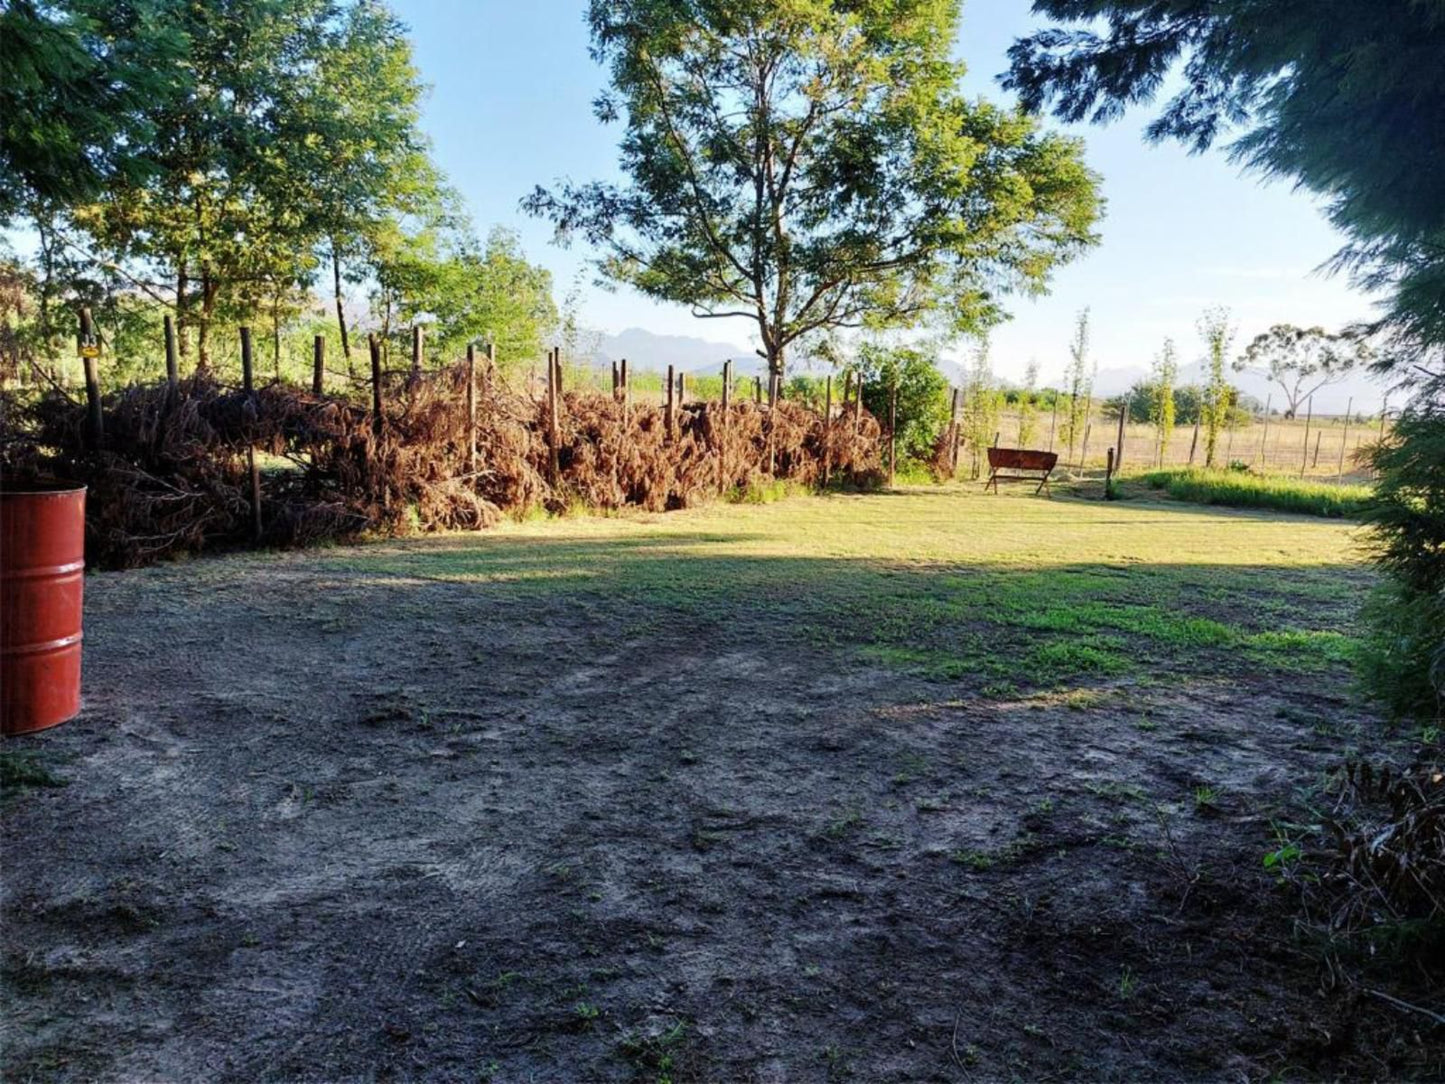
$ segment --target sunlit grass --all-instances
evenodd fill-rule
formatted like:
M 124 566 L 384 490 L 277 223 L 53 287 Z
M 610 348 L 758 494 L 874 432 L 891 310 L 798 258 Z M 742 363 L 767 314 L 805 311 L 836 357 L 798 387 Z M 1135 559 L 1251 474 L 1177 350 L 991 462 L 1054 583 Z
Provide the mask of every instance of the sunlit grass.
M 1261 475 L 1239 471 L 1192 469 L 1158 471 L 1143 475 L 1140 480 L 1150 488 L 1163 490 L 1176 499 L 1197 503 L 1242 507 L 1254 507 L 1328 517 L 1359 517 L 1372 493 L 1370 486 L 1354 484 L 1334 484 L 1277 475 Z
M 671 619 L 700 623 L 715 640 L 824 651 L 940 681 L 981 688 L 1050 688 L 1088 680 L 1224 673 L 1237 667 L 1301 674 L 1344 668 L 1350 656 L 1355 604 L 1370 575 L 1361 567 L 1355 528 L 1348 524 L 1162 504 L 984 495 L 975 486 L 915 487 L 893 494 L 805 496 L 769 504 L 723 504 L 684 513 L 571 518 L 512 524 L 487 532 L 381 543 L 309 557 L 340 574 L 464 584 L 495 604 L 564 600 L 616 609 L 619 634 L 641 633 Z

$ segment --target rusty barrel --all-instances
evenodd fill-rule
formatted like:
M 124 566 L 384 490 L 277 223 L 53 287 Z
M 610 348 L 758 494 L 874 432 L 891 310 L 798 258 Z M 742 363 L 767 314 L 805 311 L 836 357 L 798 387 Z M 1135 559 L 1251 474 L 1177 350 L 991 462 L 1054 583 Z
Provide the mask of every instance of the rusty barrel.
M 0 734 L 19 734 L 48 728 L 75 716 L 80 708 L 85 486 L 62 483 L 0 486 Z

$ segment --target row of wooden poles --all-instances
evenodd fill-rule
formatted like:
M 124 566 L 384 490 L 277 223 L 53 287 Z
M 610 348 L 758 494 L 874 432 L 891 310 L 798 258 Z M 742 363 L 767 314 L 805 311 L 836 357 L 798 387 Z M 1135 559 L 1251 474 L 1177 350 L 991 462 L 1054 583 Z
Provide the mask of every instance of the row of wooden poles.
M 557 347 L 548 352 L 546 398 L 550 472 L 554 484 L 559 476 L 560 421 L 564 406 L 561 349 Z M 662 400 L 666 441 L 675 441 L 678 431 L 677 414 L 686 398 L 687 374 L 669 365 L 666 372 Z M 632 401 L 629 367 L 626 359 L 612 362 L 612 396 L 622 407 L 624 430 L 630 422 Z M 861 418 L 863 381 L 850 372 L 846 375 L 841 406 L 845 416 L 851 406 L 855 427 Z M 733 362 L 729 358 L 723 364 L 720 424 L 726 432 L 734 387 Z M 826 426 L 832 426 L 833 379 L 830 373 L 825 377 L 823 418 Z M 831 477 L 831 447 L 825 442 L 823 461 L 823 484 L 827 486 Z M 719 485 L 726 477 L 726 439 L 719 449 Z M 764 402 L 762 376 L 755 376 L 753 386 L 755 404 L 760 405 Z M 775 402 L 780 389 L 775 377 L 770 380 L 770 402 Z M 890 483 L 893 476 L 894 444 L 890 420 Z M 769 446 L 769 472 L 773 469 L 773 448 Z M 896 411 L 896 389 L 892 399 Z
M 99 382 L 98 349 L 91 309 L 81 308 L 79 340 L 84 367 L 87 408 L 87 442 L 95 449 L 104 446 L 104 423 Z M 550 479 L 554 485 L 560 480 L 560 426 L 564 407 L 561 347 L 547 351 L 546 423 Z M 477 348 L 469 343 L 466 350 L 465 410 L 467 419 L 469 473 L 475 474 L 478 467 L 477 432 Z M 384 433 L 382 342 L 375 333 L 367 336 L 371 374 L 373 432 L 379 437 Z M 677 413 L 686 396 L 686 374 L 668 365 L 663 402 L 667 440 L 677 439 Z M 258 541 L 263 534 L 260 477 L 254 446 L 247 447 L 252 535 Z M 164 316 L 166 379 L 173 396 L 179 390 L 179 368 L 176 332 L 172 316 Z M 250 326 L 239 327 L 243 391 L 248 396 L 255 396 L 253 344 Z M 630 419 L 631 401 L 628 364 L 625 359 L 613 363 L 612 396 L 623 404 L 624 427 Z M 845 414 L 851 405 L 855 427 L 861 417 L 863 381 L 847 373 L 841 402 Z M 423 378 L 425 339 L 421 326 L 413 326 L 409 380 L 413 385 Z M 325 367 L 325 338 L 316 334 L 313 345 L 312 393 L 322 396 Z M 732 360 L 724 362 L 721 424 L 726 428 L 733 387 Z M 896 388 L 890 398 L 889 443 L 889 485 L 895 476 L 896 444 L 893 434 L 896 411 Z M 489 382 L 495 372 L 495 345 L 487 342 L 484 347 L 483 382 Z M 833 382 L 831 374 L 825 379 L 824 423 L 831 425 Z M 831 475 L 831 448 L 824 442 L 823 483 L 828 485 Z M 719 482 L 726 478 L 726 440 L 719 454 Z M 754 377 L 754 393 L 757 404 L 763 403 L 762 378 Z M 775 377 L 770 382 L 770 402 L 779 392 Z M 769 471 L 774 467 L 769 446 Z

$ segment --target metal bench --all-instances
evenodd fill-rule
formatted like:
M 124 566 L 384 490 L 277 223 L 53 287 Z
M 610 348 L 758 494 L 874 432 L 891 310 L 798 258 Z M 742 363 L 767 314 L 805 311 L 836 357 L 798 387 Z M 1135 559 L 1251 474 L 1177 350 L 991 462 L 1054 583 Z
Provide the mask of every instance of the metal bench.
M 1039 481 L 1034 494 L 1048 489 L 1049 477 L 1058 460 L 1058 453 L 1036 450 L 991 447 L 987 449 L 990 475 L 985 485 L 986 491 L 991 485 L 997 495 L 999 481 Z

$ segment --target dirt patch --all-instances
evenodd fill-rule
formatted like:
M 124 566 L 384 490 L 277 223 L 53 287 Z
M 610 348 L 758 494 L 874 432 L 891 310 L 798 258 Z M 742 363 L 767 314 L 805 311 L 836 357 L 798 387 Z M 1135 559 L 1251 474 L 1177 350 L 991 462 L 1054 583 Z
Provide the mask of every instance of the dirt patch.
M 365 1079 L 810 1080 L 1172 1079 L 1428 1074 L 1440 1068 L 1439 1042 L 1383 1039 L 1386 1012 L 1322 996 L 1314 959 L 1290 937 L 1289 900 L 1276 894 L 1260 857 L 1289 795 L 1338 761 L 1339 733 L 1357 725 L 1340 672 L 1285 686 L 1268 670 L 1154 683 L 1103 680 L 1063 694 L 986 698 L 979 678 L 927 681 L 788 634 L 772 609 L 715 610 L 569 586 L 546 590 L 358 570 L 358 561 L 296 554 L 202 562 L 92 578 L 88 585 L 87 706 L 82 718 L 25 745 L 56 761 L 70 785 L 13 795 L 4 806 L 5 1074 L 16 1079 L 315 1080 Z M 408 547 L 423 567 L 445 538 Z

